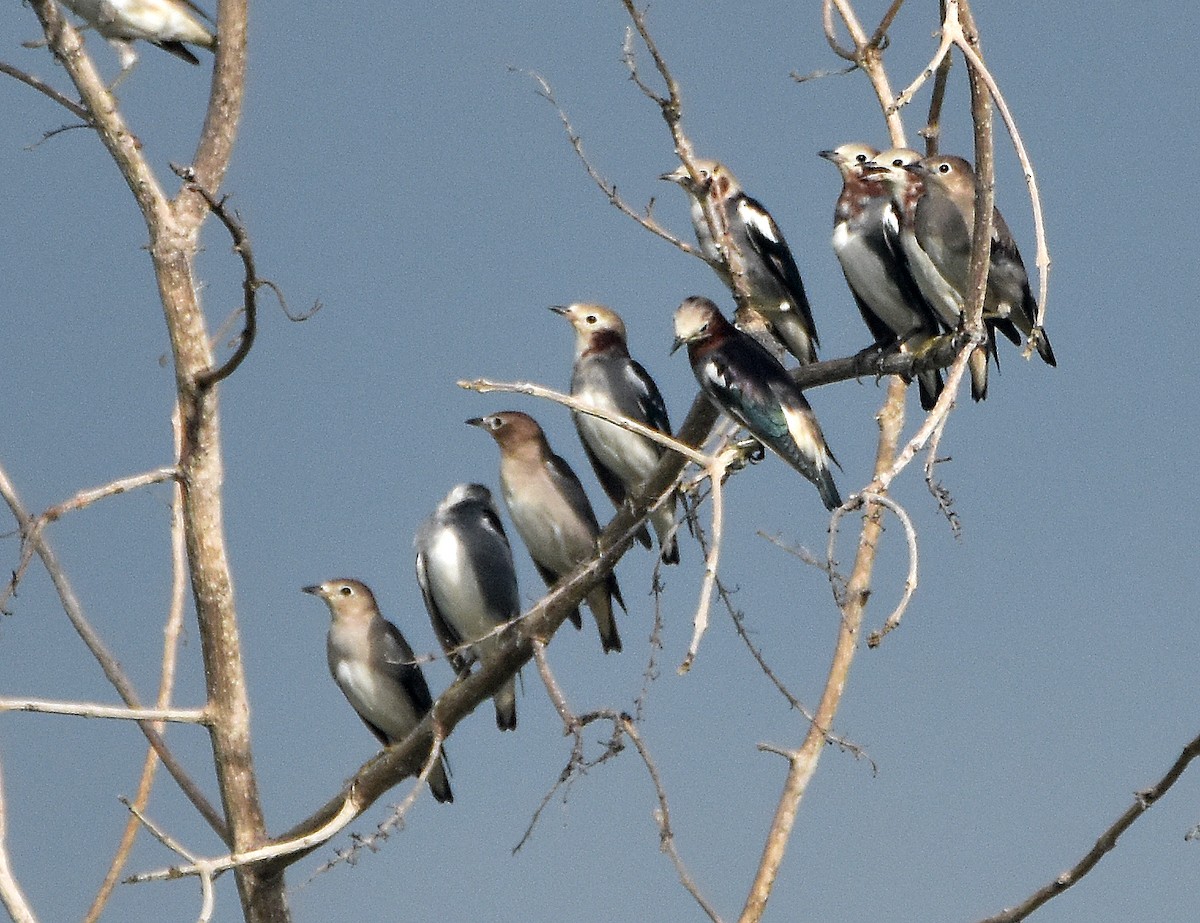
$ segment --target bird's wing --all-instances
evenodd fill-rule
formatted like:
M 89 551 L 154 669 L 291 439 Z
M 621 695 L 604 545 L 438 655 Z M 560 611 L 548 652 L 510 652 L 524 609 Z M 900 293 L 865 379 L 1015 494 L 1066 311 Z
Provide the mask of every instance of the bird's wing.
M 372 622 L 370 642 L 373 655 L 376 651 L 381 656 L 372 658 L 374 662 L 382 664 L 385 671 L 401 684 L 418 715 L 424 715 L 432 707 L 433 699 L 420 667 L 415 662 L 415 655 L 397 628 L 391 622 L 381 618 Z
M 421 542 L 421 547 L 416 556 L 415 566 L 417 579 L 430 620 L 436 637 L 456 673 L 461 676 L 468 671 L 469 660 L 464 651 L 457 651 L 465 641 L 441 611 L 431 587 L 425 554 L 423 548 L 425 542 Z
M 815 326 L 798 267 L 782 233 L 774 219 L 761 203 L 751 197 L 741 195 L 736 206 L 738 215 L 746 229 L 748 240 L 764 263 L 783 285 L 796 310 L 801 314 L 809 331 L 815 331 Z

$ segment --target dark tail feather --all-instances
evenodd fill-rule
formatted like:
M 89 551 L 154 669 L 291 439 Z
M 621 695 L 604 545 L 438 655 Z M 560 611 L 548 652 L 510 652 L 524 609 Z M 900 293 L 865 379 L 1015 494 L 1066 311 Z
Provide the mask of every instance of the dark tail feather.
M 652 541 L 649 531 L 643 523 L 636 536 L 637 541 L 644 547 L 648 549 L 652 548 Z
M 193 65 L 199 65 L 199 59 L 182 43 L 177 41 L 153 42 L 158 47 L 184 61 Z
M 1052 367 L 1057 367 L 1056 358 L 1047 334 L 1043 328 L 1039 326 L 1035 326 L 1032 331 L 1031 338 L 1039 355 L 1046 364 Z
M 821 498 L 827 510 L 832 511 L 842 505 L 842 500 L 831 473 L 828 468 L 823 468 L 818 471 L 818 478 L 815 482 Z
M 574 626 L 578 630 L 582 630 L 582 620 L 579 609 L 577 608 L 566 617 Z
M 588 605 L 594 617 L 602 644 L 605 653 L 622 651 L 622 644 L 613 614 L 611 588 L 603 585 L 593 589 L 589 594 Z
M 917 373 L 921 406 L 923 410 L 928 411 L 932 409 L 944 388 L 944 384 L 940 370 L 932 369 Z
M 444 761 L 440 759 L 429 775 L 428 783 L 435 800 L 441 803 L 452 803 L 454 798 L 446 772 Z
M 675 535 L 671 535 L 661 549 L 661 559 L 664 564 L 673 565 L 679 563 L 680 559 L 677 540 Z

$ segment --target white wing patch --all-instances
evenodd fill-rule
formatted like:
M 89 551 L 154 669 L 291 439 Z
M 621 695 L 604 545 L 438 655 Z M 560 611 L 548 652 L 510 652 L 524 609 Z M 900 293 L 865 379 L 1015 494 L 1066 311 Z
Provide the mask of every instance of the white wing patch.
M 737 207 L 739 217 L 745 225 L 754 229 L 758 234 L 774 243 L 779 244 L 779 236 L 774 222 L 770 215 L 751 206 L 746 201 L 740 201 Z
M 790 434 L 804 456 L 814 462 L 818 468 L 825 468 L 828 464 L 824 442 L 809 416 L 802 410 L 781 403 L 781 408 Z

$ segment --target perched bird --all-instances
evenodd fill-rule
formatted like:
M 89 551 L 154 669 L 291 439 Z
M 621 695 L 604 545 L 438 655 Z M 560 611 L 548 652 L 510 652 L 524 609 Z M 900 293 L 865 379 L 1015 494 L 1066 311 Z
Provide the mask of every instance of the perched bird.
M 965 292 L 969 275 L 969 260 L 974 218 L 975 174 L 970 164 L 959 156 L 937 156 L 924 158 L 907 168 L 924 179 L 925 195 L 917 210 L 917 235 L 921 245 L 951 284 Z M 1012 327 L 1029 337 L 1045 364 L 1056 366 L 1056 358 L 1044 329 L 1035 326 L 1038 306 L 1032 291 L 1028 275 L 1015 241 L 1000 211 L 994 208 L 989 271 L 984 303 L 984 317 L 1016 344 L 1021 342 Z
M 576 347 L 571 386 L 571 395 L 602 410 L 620 414 L 669 436 L 672 432 L 665 405 L 657 386 L 641 364 L 629 357 L 626 329 L 621 317 L 609 308 L 594 304 L 579 303 L 568 306 L 554 306 L 550 309 L 570 321 L 576 332 Z M 590 463 L 610 500 L 619 508 L 640 493 L 666 450 L 657 442 L 585 413 L 573 412 L 573 419 Z M 664 563 L 677 564 L 680 558 L 674 533 L 676 499 L 674 494 L 651 514 Z M 650 537 L 643 526 L 638 539 L 650 548 Z
M 488 488 L 479 484 L 460 484 L 452 488 L 433 513 L 421 524 L 415 538 L 417 578 L 435 633 L 452 666 L 461 677 L 475 660 L 487 657 L 502 646 L 501 635 L 489 633 L 520 615 L 520 604 L 511 549 Z M 494 696 L 496 723 L 501 730 L 516 729 L 516 676 L 509 679 Z
M 876 349 L 920 347 L 939 333 L 939 320 L 913 280 L 902 255 L 891 247 L 885 226 L 887 212 L 894 208 L 889 190 L 879 176 L 864 174 L 864 167 L 879 154 L 875 149 L 864 144 L 850 143 L 819 153 L 838 168 L 843 181 L 843 187 L 835 206 L 832 244 L 864 321 L 874 337 Z M 918 379 L 922 407 L 927 410 L 932 408 L 944 386 L 939 369 L 919 372 Z M 897 149 L 888 161 L 898 166 L 916 162 L 921 156 L 914 151 Z
M 730 238 L 740 254 L 751 308 L 764 319 L 775 336 L 801 364 L 815 362 L 819 341 L 801 277 L 791 252 L 778 225 L 763 205 L 743 192 L 738 181 L 726 166 L 714 160 L 695 160 L 699 180 L 694 179 L 685 165 L 660 177 L 682 186 L 691 199 L 691 217 L 701 251 L 708 260 L 720 260 L 717 242 L 705 216 L 703 200 L 707 199 L 726 225 Z M 728 270 L 719 263 L 712 264 L 725 284 L 733 288 L 733 282 Z
M 815 485 L 826 508 L 832 511 L 843 504 L 830 471 L 829 463 L 837 463 L 826 443 L 818 422 L 803 394 L 781 364 L 761 344 L 729 323 L 710 299 L 689 296 L 674 313 L 675 338 L 672 353 L 686 343 L 692 369 L 702 389 L 715 404 Z
M 551 586 L 578 566 L 597 556 L 598 521 L 579 479 L 564 460 L 552 452 L 540 425 L 527 414 L 511 411 L 465 421 L 487 431 L 498 444 L 500 451 L 500 479 L 503 496 L 515 526 L 547 586 Z M 611 572 L 587 595 L 587 602 L 596 622 L 604 651 L 621 651 L 621 642 L 612 610 L 612 599 L 625 608 L 615 575 Z M 577 609 L 572 620 L 579 625 Z
M 974 173 L 964 159 L 955 157 L 932 157 L 899 167 L 882 154 L 864 171 L 881 177 L 890 190 L 894 207 L 889 216 L 888 232 L 897 249 L 903 253 L 911 275 L 942 322 L 951 330 L 961 326 L 965 309 L 974 214 Z M 1036 306 L 1016 244 L 998 210 L 993 211 L 992 261 L 984 301 L 984 318 L 988 341 L 970 356 L 973 399 L 982 400 L 987 396 L 987 358 L 989 354 L 998 362 L 994 333 L 998 330 L 1015 343 L 1020 344 L 1019 329 L 1028 333 L 1046 364 L 1057 364 L 1045 331 L 1034 327 Z
M 381 615 L 372 591 L 359 580 L 335 579 L 316 585 L 304 587 L 302 591 L 323 599 L 329 607 L 332 618 L 327 641 L 327 655 L 330 672 L 342 692 L 371 732 L 386 746 L 406 738 L 432 708 L 433 700 L 422 671 L 416 663 L 413 651 L 399 630 Z M 436 800 L 445 803 L 453 801 L 444 754 L 430 773 L 428 783 Z
M 217 40 L 215 34 L 202 20 L 213 21 L 202 9 L 188 0 L 63 0 L 63 4 L 94 27 L 117 51 L 121 62 L 121 71 L 117 84 L 132 70 L 138 59 L 132 43 L 138 39 L 145 40 L 189 63 L 198 66 L 199 60 L 186 45 L 192 45 L 214 51 Z

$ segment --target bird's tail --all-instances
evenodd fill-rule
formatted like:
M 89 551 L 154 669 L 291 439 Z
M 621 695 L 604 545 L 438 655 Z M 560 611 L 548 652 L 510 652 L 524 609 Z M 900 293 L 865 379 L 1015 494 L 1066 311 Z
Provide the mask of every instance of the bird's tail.
M 454 799 L 447 774 L 444 756 L 443 754 L 434 766 L 428 778 L 428 783 L 435 800 L 441 803 L 452 803 Z
M 516 729 L 517 723 L 516 696 L 516 680 L 515 676 L 505 682 L 493 697 L 497 727 L 502 731 Z
M 613 597 L 620 601 L 619 595 L 614 596 L 610 591 L 610 586 L 603 584 L 592 590 L 588 597 L 588 605 L 591 610 L 597 626 L 603 649 L 605 653 L 622 651 L 622 644 L 613 613 L 612 604 Z M 615 587 L 615 579 L 611 583 Z
M 1042 326 L 1035 326 L 1032 330 L 1030 338 L 1042 360 L 1048 365 L 1052 367 L 1057 367 L 1056 358 L 1047 334 Z
M 919 388 L 921 408 L 927 412 L 933 408 L 944 387 L 944 383 L 940 370 L 934 369 L 918 372 L 917 377 Z

